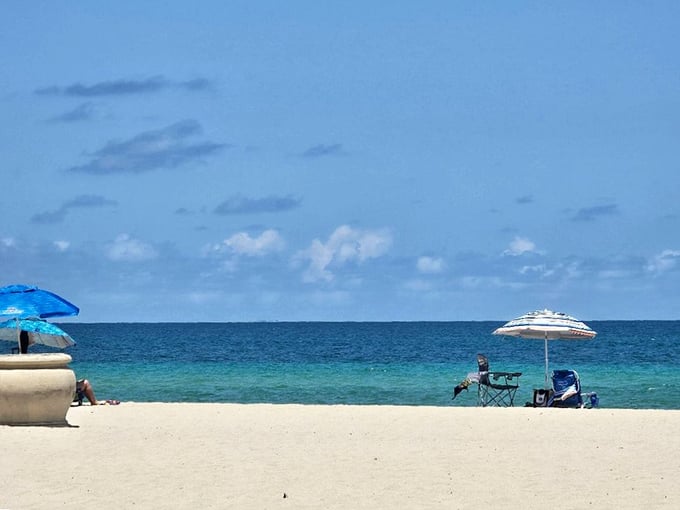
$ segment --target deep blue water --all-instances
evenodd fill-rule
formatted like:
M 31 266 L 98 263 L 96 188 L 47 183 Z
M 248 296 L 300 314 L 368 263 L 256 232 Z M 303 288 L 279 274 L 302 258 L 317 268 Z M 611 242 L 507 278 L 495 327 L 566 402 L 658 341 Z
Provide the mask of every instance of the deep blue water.
M 72 367 L 80 378 L 88 378 L 93 384 L 99 398 L 115 398 L 126 401 L 277 403 L 376 404 L 455 406 L 476 405 L 475 393 L 471 391 L 451 401 L 452 388 L 476 367 L 476 353 L 487 354 L 492 370 L 522 371 L 517 402 L 531 401 L 533 388 L 543 388 L 544 373 L 543 341 L 492 336 L 491 332 L 503 322 L 448 322 L 326 323 L 294 323 L 168 323 L 60 324 L 79 344 L 66 350 L 73 358 Z M 579 371 L 584 391 L 597 391 L 601 407 L 680 409 L 680 321 L 594 321 L 588 323 L 599 334 L 591 341 L 551 341 L 549 345 L 550 369 L 569 368 Z

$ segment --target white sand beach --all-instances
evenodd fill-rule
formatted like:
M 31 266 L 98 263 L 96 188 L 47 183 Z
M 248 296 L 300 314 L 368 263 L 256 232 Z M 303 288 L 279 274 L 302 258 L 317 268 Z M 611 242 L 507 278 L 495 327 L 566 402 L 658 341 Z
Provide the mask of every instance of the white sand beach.
M 123 403 L 119 406 L 71 407 L 67 416 L 70 427 L 0 427 L 2 447 L 0 509 L 96 508 L 101 509 L 153 508 L 323 509 L 394 508 L 486 508 L 493 504 L 509 508 L 657 508 L 680 508 L 680 485 L 676 481 L 680 468 L 680 411 L 594 409 L 590 410 L 515 408 L 442 408 L 432 407 Z

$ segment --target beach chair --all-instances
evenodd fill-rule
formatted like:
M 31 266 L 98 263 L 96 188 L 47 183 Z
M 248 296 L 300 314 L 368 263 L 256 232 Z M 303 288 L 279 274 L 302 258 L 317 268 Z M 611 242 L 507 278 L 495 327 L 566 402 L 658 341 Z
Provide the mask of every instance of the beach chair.
M 522 373 L 518 372 L 510 372 L 490 371 L 487 357 L 482 354 L 478 354 L 477 358 L 479 370 L 478 393 L 478 405 L 483 407 L 492 406 L 509 407 L 514 405 L 514 401 L 515 395 L 519 387 L 519 379 Z
M 493 406 L 501 406 L 506 407 L 513 406 L 515 395 L 519 386 L 519 378 L 522 374 L 519 372 L 508 372 L 490 371 L 488 359 L 484 354 L 477 354 L 478 371 L 469 373 L 461 383 L 454 387 L 453 400 L 464 390 L 468 390 L 469 386 L 476 383 L 478 386 L 477 399 L 477 404 L 482 407 Z
M 548 403 L 548 407 L 559 407 L 580 408 L 584 408 L 584 401 L 581 389 L 581 385 L 579 375 L 575 370 L 564 369 L 562 370 L 553 370 L 552 377 L 553 393 Z

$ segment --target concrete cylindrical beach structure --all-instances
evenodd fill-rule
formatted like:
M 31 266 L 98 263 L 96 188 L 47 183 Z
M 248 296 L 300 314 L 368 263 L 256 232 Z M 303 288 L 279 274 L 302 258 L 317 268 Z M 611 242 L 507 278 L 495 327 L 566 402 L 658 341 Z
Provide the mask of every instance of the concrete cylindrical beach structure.
M 0 425 L 66 425 L 66 415 L 73 400 L 76 384 L 75 373 L 67 366 L 72 359 L 69 355 L 62 353 L 43 353 L 45 354 L 0 355 Z

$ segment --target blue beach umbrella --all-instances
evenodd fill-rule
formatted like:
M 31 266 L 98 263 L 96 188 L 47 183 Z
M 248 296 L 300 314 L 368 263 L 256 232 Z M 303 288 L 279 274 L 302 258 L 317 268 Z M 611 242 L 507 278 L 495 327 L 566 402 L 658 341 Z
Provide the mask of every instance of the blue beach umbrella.
M 28 345 L 40 344 L 60 348 L 70 347 L 76 344 L 70 335 L 54 324 L 45 321 L 40 319 L 11 319 L 0 323 L 0 340 L 3 340 L 15 342 L 22 331 L 25 331 L 28 335 Z
M 0 318 L 13 318 L 15 323 L 16 339 L 21 351 L 21 333 L 22 329 L 17 322 L 21 319 L 75 316 L 79 313 L 79 308 L 63 298 L 52 292 L 32 286 L 16 284 L 0 288 Z
M 0 317 L 37 318 L 62 317 L 79 315 L 79 308 L 63 298 L 51 292 L 34 286 L 20 285 L 11 285 L 0 288 Z

